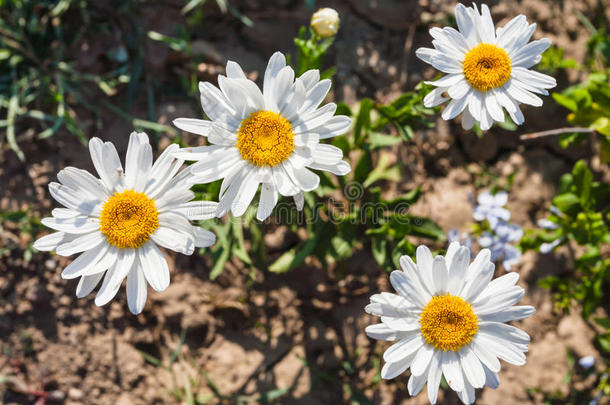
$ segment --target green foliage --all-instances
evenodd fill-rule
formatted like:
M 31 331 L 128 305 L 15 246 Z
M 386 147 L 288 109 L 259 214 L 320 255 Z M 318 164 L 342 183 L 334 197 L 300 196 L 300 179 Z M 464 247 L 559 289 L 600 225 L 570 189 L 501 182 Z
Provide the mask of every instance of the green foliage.
M 23 257 L 26 262 L 30 260 L 34 251 L 32 246 L 35 235 L 40 231 L 46 229 L 40 222 L 40 220 L 27 211 L 0 211 L 0 233 L 8 236 L 9 231 L 21 238 L 29 240 L 28 246 L 23 251 Z M 11 238 L 7 238 L 4 245 L 0 247 L 0 257 L 14 250 L 21 250 L 17 241 Z
M 587 42 L 588 65 L 594 69 L 601 70 L 605 69 L 608 65 L 610 61 L 610 36 L 602 16 L 601 20 L 603 25 L 599 28 L 596 28 L 580 11 L 576 11 L 577 16 L 581 22 L 589 32 L 591 36 Z
M 539 249 L 542 243 L 548 243 L 558 240 L 571 246 L 574 261 L 575 273 L 563 276 L 553 276 L 542 280 L 541 284 L 545 287 L 553 289 L 557 307 L 568 310 L 575 301 L 581 303 L 583 318 L 588 318 L 602 302 L 604 288 L 608 288 L 610 280 L 610 258 L 602 246 L 610 244 L 610 184 L 594 181 L 592 172 L 588 169 L 584 161 L 580 161 L 575 164 L 571 174 L 566 174 L 561 178 L 559 192 L 552 202 L 556 210 L 547 219 L 557 225 L 557 229 L 549 230 L 529 231 L 520 243 L 523 249 Z M 575 250 L 582 253 L 574 254 Z M 579 248 L 573 248 L 573 243 Z
M 591 32 L 591 36 L 587 44 L 588 56 L 588 78 L 582 83 L 569 87 L 560 93 L 553 93 L 553 97 L 557 103 L 571 111 L 567 117 L 567 121 L 573 125 L 590 129 L 590 133 L 581 131 L 564 134 L 560 136 L 560 145 L 565 148 L 571 145 L 577 145 L 594 133 L 598 134 L 600 139 L 600 157 L 604 163 L 610 162 L 610 70 L 609 66 L 610 56 L 610 36 L 606 32 L 605 28 L 595 29 L 585 17 L 579 13 L 579 17 L 583 23 Z
M 542 58 L 537 66 L 537 70 L 539 70 L 545 73 L 550 75 L 554 75 L 558 69 L 575 69 L 579 67 L 579 65 L 576 61 L 572 59 L 568 59 L 564 58 L 564 49 L 560 48 L 556 46 L 552 45 L 542 54 Z
M 551 215 L 546 219 L 551 222 L 542 230 L 528 230 L 521 242 L 522 249 L 548 249 L 558 245 L 567 245 L 570 265 L 573 269 L 570 273 L 548 277 L 540 281 L 541 285 L 552 290 L 557 309 L 568 311 L 576 302 L 580 305 L 582 316 L 587 322 L 594 313 L 604 309 L 608 313 L 608 301 L 604 293 L 610 286 L 610 256 L 607 248 L 610 244 L 610 184 L 596 181 L 593 174 L 584 161 L 578 161 L 570 174 L 562 176 L 557 194 L 552 202 Z M 582 68 L 589 74 L 583 82 L 552 95 L 556 102 L 570 111 L 566 120 L 575 127 L 573 132 L 562 134 L 559 139 L 560 146 L 565 147 L 580 144 L 594 133 L 600 139 L 600 158 L 602 162 L 610 162 L 610 70 L 607 65 L 610 60 L 610 38 L 604 27 L 597 29 L 581 13 L 577 12 L 578 17 L 591 34 L 587 47 L 588 59 Z M 610 394 L 610 385 L 607 374 L 595 371 L 597 388 L 596 392 L 589 394 L 571 391 L 568 398 L 562 395 L 548 397 L 548 401 L 560 399 L 569 403 L 595 403 L 601 396 Z M 563 59 L 563 51 L 551 48 L 543 57 L 540 67 L 551 72 L 559 68 L 574 68 L 572 61 Z M 595 322 L 607 331 L 596 334 L 595 341 L 605 359 L 610 359 L 610 318 L 596 318 Z
M 412 140 L 415 128 L 430 128 L 434 127 L 433 115 L 439 111 L 440 107 L 430 108 L 424 107 L 423 98 L 433 87 L 422 82 L 415 86 L 414 91 L 406 92 L 388 104 L 381 104 L 367 98 L 362 100 L 355 120 L 353 148 L 361 148 L 376 149 L 400 142 L 399 138 L 380 132 L 389 126 L 395 129 L 403 140 Z
M 571 124 L 582 127 L 586 127 L 596 132 L 600 135 L 601 145 L 601 157 L 604 162 L 610 162 L 610 92 L 609 75 L 605 73 L 591 73 L 585 82 L 568 88 L 562 92 L 553 94 L 553 98 L 561 105 L 572 112 L 567 116 L 567 121 Z M 589 133 L 575 133 L 563 134 L 560 138 L 560 146 L 565 147 L 572 145 L 577 145 L 589 136 Z
M 105 55 L 108 61 L 108 71 L 98 74 L 78 70 L 78 61 L 70 60 L 68 55 L 81 46 L 90 33 L 104 32 L 109 30 L 111 22 L 99 20 L 85 0 L 45 0 L 41 1 L 6 0 L 0 6 L 0 113 L 7 118 L 0 121 L 0 128 L 6 127 L 7 142 L 21 160 L 25 160 L 25 156 L 18 143 L 32 138 L 43 139 L 53 136 L 59 129 L 64 129 L 77 136 L 85 144 L 87 139 L 86 133 L 92 125 L 98 130 L 102 127 L 100 106 L 107 107 L 129 121 L 137 128 L 167 132 L 169 127 L 140 119 L 135 119 L 127 113 L 134 98 L 142 72 L 142 57 L 139 44 L 132 40 L 123 45 L 111 46 Z M 127 86 L 125 110 L 118 108 L 106 100 Z M 117 13 L 127 16 L 132 16 L 135 1 L 126 1 L 118 8 Z M 134 38 L 131 34 L 123 33 L 123 37 Z
M 253 21 L 243 14 L 237 9 L 230 4 L 228 0 L 216 0 L 216 4 L 223 14 L 229 13 L 236 17 L 243 24 L 247 26 L 252 26 L 254 25 Z M 186 4 L 182 10 L 182 14 L 187 14 L 193 11 L 195 12 L 205 4 L 207 0 L 188 0 Z
M 340 113 L 355 117 L 352 136 L 334 138 L 333 144 L 342 149 L 346 157 L 358 154 L 350 181 L 342 183 L 348 179 L 342 178 L 337 187 L 328 174 L 323 174 L 321 186 L 317 191 L 317 201 L 312 194 L 305 196 L 304 220 L 309 237 L 279 257 L 268 269 L 274 272 L 286 272 L 302 264 L 307 256 L 314 255 L 322 262 L 338 262 L 352 256 L 355 251 L 363 247 L 369 247 L 379 265 L 388 270 L 396 268 L 400 255 L 414 254 L 415 247 L 406 237 L 411 236 L 440 241 L 445 238 L 443 230 L 430 219 L 409 214 L 410 207 L 420 198 L 421 190 L 417 188 L 391 199 L 384 198 L 382 188 L 383 181 L 398 182 L 402 175 L 401 164 L 393 162 L 389 155 L 380 151 L 400 142 L 405 138 L 409 139 L 415 127 L 432 125 L 425 115 L 434 111 L 422 108 L 423 86 L 418 86 L 416 92 L 405 93 L 396 100 L 384 106 L 367 99 L 362 100 L 355 112 L 343 104 L 339 109 Z M 401 137 L 384 133 L 390 127 L 397 129 Z M 337 198 L 337 188 L 342 188 L 343 194 Z M 295 224 L 291 228 L 296 231 L 299 226 Z
M 326 52 L 333 43 L 335 37 L 331 37 L 323 39 L 316 34 L 313 29 L 302 26 L 299 31 L 298 36 L 294 38 L 294 42 L 297 47 L 298 51 L 295 70 L 298 76 L 311 69 L 321 69 L 322 60 Z M 322 78 L 329 78 L 334 74 L 335 68 L 332 68 L 320 74 Z

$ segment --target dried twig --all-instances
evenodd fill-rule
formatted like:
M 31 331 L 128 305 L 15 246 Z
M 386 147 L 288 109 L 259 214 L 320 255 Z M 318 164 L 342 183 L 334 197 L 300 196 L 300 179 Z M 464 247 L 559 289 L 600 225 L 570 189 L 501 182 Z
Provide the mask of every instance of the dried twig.
M 410 53 L 412 48 L 415 34 L 416 30 L 416 23 L 409 24 L 407 35 L 405 41 L 403 58 L 401 62 L 400 71 L 399 82 L 401 87 L 406 85 L 408 77 L 408 65 Z
M 522 140 L 528 140 L 535 139 L 543 137 L 559 135 L 567 133 L 594 133 L 595 131 L 589 128 L 583 127 L 566 127 L 550 130 L 538 132 L 521 135 L 520 138 Z

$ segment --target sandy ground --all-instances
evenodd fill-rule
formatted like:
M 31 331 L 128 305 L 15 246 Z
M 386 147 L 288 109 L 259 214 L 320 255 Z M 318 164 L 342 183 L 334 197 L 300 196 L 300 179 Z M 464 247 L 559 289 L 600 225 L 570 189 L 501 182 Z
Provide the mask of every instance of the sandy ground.
M 362 250 L 342 264 L 324 268 L 313 260 L 284 276 L 258 270 L 254 282 L 249 281 L 248 270 L 238 259 L 231 260 L 218 280 L 208 281 L 211 258 L 207 255 L 188 257 L 167 253 L 173 277 L 170 286 L 162 295 L 149 290 L 149 300 L 142 315 L 132 316 L 127 309 L 124 289 L 104 308 L 95 307 L 92 297 L 78 300 L 73 296 L 77 281 L 60 279 L 61 270 L 71 259 L 40 253 L 25 261 L 23 252 L 29 241 L 15 223 L 5 221 L 0 242 L 16 247 L 0 261 L 0 375 L 11 376 L 12 389 L 1 391 L 4 404 L 30 404 L 36 399 L 19 394 L 19 383 L 54 393 L 59 399 L 48 403 L 83 404 L 168 404 L 185 402 L 189 391 L 201 399 L 211 398 L 216 388 L 225 399 L 209 399 L 211 403 L 236 403 L 285 389 L 277 403 L 302 404 L 374 403 L 378 404 L 427 403 L 426 394 L 410 399 L 406 389 L 407 375 L 391 381 L 378 380 L 379 358 L 388 344 L 367 339 L 363 328 L 377 320 L 362 311 L 372 293 L 391 290 L 387 277 L 367 251 Z M 503 179 L 517 170 L 508 205 L 516 223 L 531 228 L 547 209 L 560 175 L 569 170 L 577 157 L 590 155 L 590 144 L 571 151 L 558 150 L 553 139 L 523 144 L 517 134 L 494 128 L 482 139 L 462 132 L 459 123 L 439 121 L 435 129 L 416 133 L 415 140 L 386 151 L 403 165 L 403 181 L 396 186 L 403 191 L 421 184 L 425 193 L 412 212 L 431 217 L 444 228 L 467 230 L 473 211 L 466 195 L 477 192 L 473 184 L 486 182 L 482 167 Z M 435 73 L 416 60 L 413 50 L 431 40 L 417 17 L 427 24 L 441 24 L 453 10 L 453 3 L 433 0 L 407 1 L 344 0 L 320 2 L 337 8 L 342 16 L 342 30 L 326 62 L 338 65 L 333 99 L 353 104 L 361 95 L 387 101 Z M 564 378 L 572 369 L 565 354 L 571 350 L 577 357 L 595 353 L 592 330 L 581 320 L 577 310 L 563 317 L 553 312 L 549 293 L 536 285 L 541 277 L 571 271 L 567 253 L 560 250 L 546 257 L 528 251 L 516 268 L 526 293 L 523 303 L 537 306 L 536 316 L 515 324 L 533 336 L 527 364 L 521 368 L 504 364 L 499 389 L 478 391 L 478 404 L 545 404 L 543 393 L 568 393 Z M 208 50 L 200 76 L 205 81 L 222 71 L 225 58 L 238 60 L 250 74 L 259 75 L 273 50 L 292 50 L 291 39 L 298 25 L 307 23 L 309 13 L 300 2 L 259 0 L 233 3 L 256 23 L 248 28 L 210 8 L 209 27 L 201 27 L 199 45 Z M 28 160 L 22 165 L 6 147 L 0 156 L 0 210 L 27 209 L 42 218 L 55 206 L 45 187 L 60 168 L 70 165 L 92 169 L 86 149 L 69 135 L 60 133 L 51 139 L 23 146 Z M 494 21 L 502 23 L 520 11 L 539 23 L 535 38 L 545 36 L 566 49 L 566 55 L 582 61 L 586 36 L 574 13 L 575 8 L 591 16 L 603 2 L 522 0 L 493 5 Z M 141 6 L 144 27 L 171 35 L 184 18 L 179 14 L 181 3 L 169 3 L 163 6 Z M 171 77 L 184 71 L 175 54 L 164 45 L 148 41 L 146 58 L 151 74 Z M 195 100 L 167 95 L 156 100 L 159 122 L 200 114 Z M 89 133 L 117 143 L 121 156 L 126 148 L 129 125 L 110 116 L 104 119 L 104 130 Z M 549 121 L 539 117 L 564 116 L 548 97 L 543 108 L 525 108 L 527 131 L 549 128 Z M 86 55 L 78 55 L 94 71 L 103 41 L 92 39 Z M 298 238 L 282 227 L 268 231 L 267 242 L 281 246 L 283 240 Z M 446 390 L 438 403 L 455 404 L 458 397 Z M 134 109 L 134 116 L 146 110 L 146 99 L 140 99 Z M 560 76 L 560 89 L 579 77 Z M 143 353 L 162 359 L 160 365 L 151 364 Z M 590 388 L 586 380 L 578 382 L 581 389 Z

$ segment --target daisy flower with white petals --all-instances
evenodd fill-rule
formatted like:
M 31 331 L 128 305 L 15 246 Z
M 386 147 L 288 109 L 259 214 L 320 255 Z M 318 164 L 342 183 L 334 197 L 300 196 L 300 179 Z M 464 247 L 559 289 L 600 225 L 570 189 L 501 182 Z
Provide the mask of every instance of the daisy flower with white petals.
M 475 121 L 480 123 L 481 130 L 489 130 L 495 121 L 501 122 L 505 120 L 503 108 L 507 111 L 512 120 L 519 125 L 524 122 L 524 117 L 519 107 L 521 103 L 538 107 L 542 105 L 542 100 L 534 93 L 548 95 L 547 89 L 556 87 L 556 80 L 552 77 L 529 69 L 541 60 L 541 55 L 550 45 L 549 39 L 540 39 L 528 43 L 536 28 L 536 24 L 529 24 L 525 16 L 520 15 L 512 19 L 503 27 L 495 29 L 488 6 L 483 3 L 480 14 L 475 3 L 472 8 L 457 4 L 456 9 L 457 30 L 451 27 L 440 28 L 436 27 L 430 30 L 434 48 L 418 48 L 416 54 L 419 58 L 447 75 L 436 81 L 426 82 L 437 87 L 424 98 L 424 104 L 428 107 L 436 106 L 452 99 L 442 113 L 443 119 L 450 120 L 463 112 L 461 121 L 464 129 L 471 129 Z
M 410 368 L 411 374 L 408 383 L 408 390 L 411 395 L 417 395 L 426 383 L 430 402 L 435 405 L 442 374 L 452 390 L 457 392 L 463 404 L 472 404 L 475 400 L 475 388 L 482 388 L 487 385 L 495 389 L 499 384 L 500 359 L 515 365 L 524 365 L 530 339 L 525 332 L 504 322 L 527 318 L 536 312 L 532 306 L 514 306 L 524 295 L 524 289 L 515 285 L 519 278 L 517 273 L 509 273 L 492 281 L 495 266 L 490 260 L 490 250 L 482 249 L 471 264 L 469 249 L 456 242 L 450 244 L 446 255 L 433 257 L 429 249 L 420 245 L 416 252 L 417 265 L 407 255 L 400 258 L 401 269 L 391 273 L 390 282 L 398 294 L 384 292 L 373 295 L 365 309 L 367 313 L 381 317 L 381 323 L 368 326 L 365 331 L 370 338 L 396 342 L 386 350 L 383 356 L 385 363 L 381 371 L 382 378 L 389 379 L 396 377 Z
M 42 219 L 42 223 L 57 232 L 41 237 L 33 245 L 40 251 L 55 251 L 58 255 L 65 256 L 81 253 L 61 274 L 64 279 L 80 278 L 76 291 L 78 298 L 86 296 L 104 279 L 95 298 L 95 305 L 102 306 L 109 302 L 116 294 L 122 282 L 126 278 L 128 308 L 136 315 L 143 310 L 147 296 L 147 283 L 156 291 L 164 291 L 170 283 L 169 267 L 158 245 L 190 256 L 196 247 L 206 247 L 215 243 L 215 234 L 191 224 L 189 221 L 215 217 L 217 202 L 193 201 L 194 193 L 190 190 L 192 177 L 188 169 L 178 173 L 184 161 L 171 156 L 178 146 L 170 145 L 153 164 L 152 150 L 147 134 L 133 132 L 130 137 L 124 170 L 114 144 L 94 138 L 89 141 L 90 154 L 99 179 L 84 169 L 68 167 L 58 173 L 58 182 L 49 183 L 50 196 L 66 208 L 54 208 L 51 217 Z
M 244 214 L 262 182 L 257 218 L 262 221 L 270 215 L 278 199 L 278 194 L 294 197 L 298 209 L 302 209 L 304 202 L 303 192 L 313 190 L 319 186 L 319 176 L 308 169 L 329 171 L 337 175 L 344 175 L 351 171 L 350 165 L 344 161 L 341 149 L 331 145 L 319 143 L 320 140 L 343 134 L 348 130 L 352 120 L 344 115 L 334 116 L 337 105 L 329 102 L 318 109 L 332 85 L 329 79 L 320 80 L 318 69 L 308 71 L 295 80 L 294 70 L 287 65 L 283 53 L 276 52 L 269 60 L 264 76 L 263 91 L 252 81 L 247 79 L 241 67 L 236 62 L 228 61 L 226 69 L 227 76 L 219 75 L 218 82 L 220 89 L 207 82 L 200 83 L 201 103 L 208 120 L 181 118 L 174 120 L 174 124 L 182 130 L 204 136 L 211 145 L 182 149 L 175 153 L 175 157 L 198 161 L 189 168 L 200 184 L 222 179 L 217 216 L 224 216 L 230 209 L 235 217 Z

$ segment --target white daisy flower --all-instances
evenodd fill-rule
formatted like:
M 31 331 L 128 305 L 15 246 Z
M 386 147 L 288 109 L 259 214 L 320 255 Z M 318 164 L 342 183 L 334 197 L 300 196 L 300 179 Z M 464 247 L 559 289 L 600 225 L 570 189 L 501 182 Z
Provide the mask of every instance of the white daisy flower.
M 95 298 L 95 305 L 102 306 L 109 302 L 116 294 L 125 277 L 128 305 L 131 312 L 137 314 L 143 310 L 147 296 L 147 282 L 155 291 L 165 291 L 170 281 L 168 264 L 158 245 L 188 255 L 192 254 L 196 247 L 206 247 L 215 243 L 215 234 L 193 225 L 188 221 L 215 217 L 217 202 L 193 201 L 192 177 L 187 169 L 176 175 L 184 162 L 171 156 L 178 146 L 170 145 L 153 164 L 152 150 L 147 134 L 133 132 L 130 137 L 124 170 L 114 145 L 96 138 L 89 141 L 90 154 L 99 179 L 85 170 L 69 167 L 60 171 L 57 176 L 60 183 L 52 182 L 49 186 L 50 195 L 65 208 L 54 208 L 51 217 L 42 219 L 42 224 L 59 232 L 43 236 L 33 244 L 40 251 L 55 251 L 58 255 L 65 256 L 82 253 L 61 272 L 64 279 L 80 278 L 75 294 L 80 298 L 89 294 L 103 278 L 102 284 Z
M 389 379 L 396 377 L 410 368 L 411 374 L 408 383 L 408 391 L 413 396 L 419 393 L 427 381 L 428 400 L 435 404 L 442 375 L 453 390 L 457 392 L 463 403 L 470 404 L 475 401 L 475 388 L 482 388 L 485 384 L 495 389 L 499 384 L 500 359 L 515 365 L 524 365 L 530 339 L 526 333 L 504 322 L 523 319 L 534 314 L 535 310 L 532 306 L 514 306 L 522 297 L 525 290 L 515 285 L 519 278 L 518 274 L 510 273 L 491 281 L 494 273 L 494 264 L 490 262 L 490 251 L 484 248 L 470 265 L 470 250 L 456 242 L 450 244 L 446 255 L 434 257 L 426 246 L 419 246 L 416 253 L 417 265 L 407 256 L 401 256 L 400 263 L 402 270 L 391 272 L 390 281 L 398 294 L 384 293 L 373 295 L 365 309 L 367 313 L 381 317 L 381 323 L 368 326 L 365 331 L 370 338 L 397 342 L 388 348 L 383 355 L 385 363 L 381 371 L 382 378 Z
M 545 38 L 528 43 L 537 25 L 528 23 L 524 15 L 516 16 L 504 26 L 495 30 L 488 6 L 482 5 L 480 15 L 475 3 L 471 9 L 460 4 L 456 5 L 456 18 L 459 31 L 450 27 L 429 29 L 433 39 L 434 48 L 417 48 L 416 55 L 423 61 L 448 74 L 437 81 L 425 82 L 437 87 L 424 98 L 424 104 L 428 107 L 440 105 L 450 98 L 450 102 L 442 114 L 443 119 L 450 120 L 462 113 L 462 128 L 471 129 L 475 121 L 479 122 L 482 130 L 489 130 L 494 121 L 504 122 L 504 108 L 513 121 L 520 125 L 525 121 L 519 106 L 521 103 L 539 107 L 544 102 L 533 93 L 548 95 L 548 89 L 556 86 L 556 80 L 552 77 L 529 69 L 540 61 L 541 55 L 550 45 L 550 41 Z
M 173 123 L 182 130 L 207 137 L 208 142 L 213 145 L 182 149 L 174 155 L 187 160 L 198 160 L 189 168 L 200 184 L 222 179 L 217 215 L 222 216 L 230 210 L 236 216 L 243 215 L 257 191 L 258 185 L 262 183 L 257 219 L 263 220 L 269 216 L 277 202 L 278 194 L 294 197 L 298 209 L 302 209 L 304 201 L 303 192 L 313 190 L 319 186 L 319 176 L 308 169 L 324 170 L 339 175 L 345 175 L 351 170 L 349 164 L 343 160 L 342 150 L 329 144 L 320 144 L 320 140 L 343 134 L 349 129 L 352 120 L 346 116 L 334 116 L 337 105 L 331 102 L 318 108 L 332 85 L 329 79 L 320 80 L 318 70 L 310 70 L 295 80 L 293 68 L 287 66 L 283 53 L 276 52 L 269 60 L 264 76 L 263 92 L 253 81 L 247 79 L 238 63 L 229 61 L 226 68 L 227 76 L 219 75 L 218 80 L 220 90 L 207 81 L 199 84 L 203 109 L 209 120 L 178 118 Z

